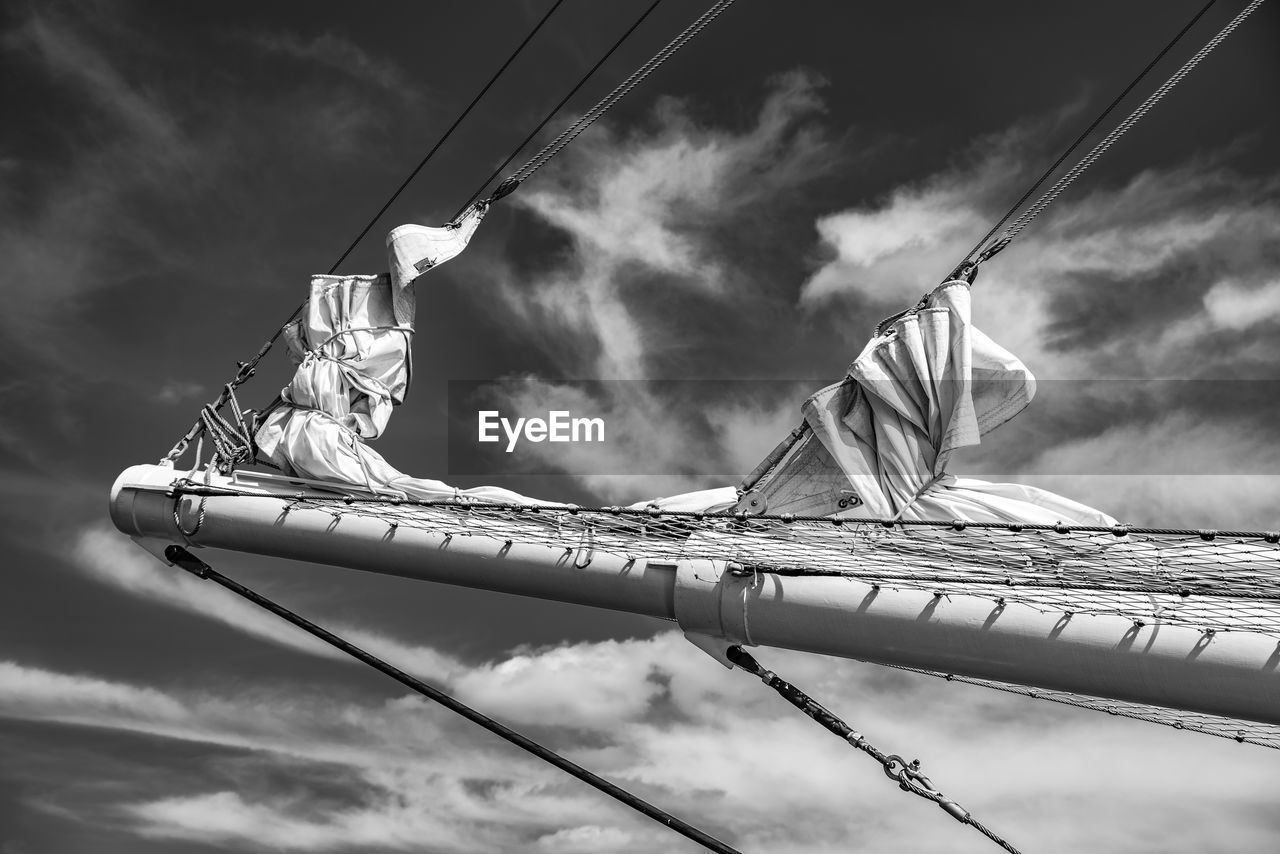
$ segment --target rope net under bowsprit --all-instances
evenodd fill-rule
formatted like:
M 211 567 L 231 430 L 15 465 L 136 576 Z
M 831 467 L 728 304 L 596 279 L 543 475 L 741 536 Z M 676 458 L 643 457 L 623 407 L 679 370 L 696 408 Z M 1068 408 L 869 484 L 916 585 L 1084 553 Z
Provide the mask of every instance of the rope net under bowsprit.
M 406 526 L 449 537 L 478 536 L 557 549 L 580 565 L 600 553 L 628 560 L 672 561 L 702 559 L 730 562 L 730 571 L 798 576 L 841 576 L 892 589 L 919 589 L 941 596 L 962 595 L 989 598 L 995 604 L 1016 603 L 1048 613 L 1110 615 L 1131 619 L 1135 625 L 1168 624 L 1190 627 L 1210 638 L 1217 632 L 1247 632 L 1276 638 L 1280 656 L 1280 533 L 962 522 L 857 520 L 807 516 L 677 512 L 616 507 L 589 508 L 410 499 L 352 492 L 279 494 L 250 489 L 211 487 L 189 481 L 176 485 L 176 493 L 199 496 L 212 508 L 220 496 L 255 497 L 284 501 L 284 514 L 315 512 L 333 517 L 356 516 L 380 521 L 391 531 Z M 1280 749 L 1280 727 L 1059 692 L 956 677 L 954 679 Z

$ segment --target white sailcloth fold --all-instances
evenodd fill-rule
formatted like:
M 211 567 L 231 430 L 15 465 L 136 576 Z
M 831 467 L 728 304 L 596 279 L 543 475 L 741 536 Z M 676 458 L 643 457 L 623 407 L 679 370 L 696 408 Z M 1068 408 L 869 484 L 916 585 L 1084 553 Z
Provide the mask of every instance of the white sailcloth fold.
M 971 324 L 970 288 L 966 283 L 954 280 L 930 293 L 924 308 L 898 319 L 885 333 L 873 339 L 850 367 L 844 380 L 815 394 L 803 403 L 804 419 L 859 499 L 856 507 L 839 515 L 899 519 L 937 519 L 1037 523 L 1115 524 L 1111 516 L 1051 492 L 1019 484 L 999 484 L 949 475 L 945 468 L 955 449 L 980 443 L 981 436 L 1013 417 L 1027 405 L 1035 394 L 1035 379 L 1025 365 Z
M 466 497 L 495 502 L 529 503 L 525 496 L 493 486 L 461 491 L 439 480 L 409 477 L 395 469 L 363 440 L 377 438 L 385 429 L 393 407 L 403 402 L 411 377 L 411 348 L 415 306 L 413 282 L 423 272 L 462 253 L 486 211 L 477 206 L 457 224 L 437 229 L 414 225 L 396 227 L 387 238 L 391 272 L 378 275 L 314 276 L 305 314 L 287 327 L 283 336 L 298 370 L 281 393 L 283 404 L 265 418 L 255 437 L 260 455 L 290 475 L 349 484 L 379 493 L 396 493 L 424 499 Z

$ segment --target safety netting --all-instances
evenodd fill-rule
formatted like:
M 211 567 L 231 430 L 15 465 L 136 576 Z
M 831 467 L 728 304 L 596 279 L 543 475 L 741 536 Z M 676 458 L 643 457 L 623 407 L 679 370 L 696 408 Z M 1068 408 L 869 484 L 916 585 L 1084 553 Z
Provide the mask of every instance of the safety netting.
M 183 481 L 174 490 L 212 503 L 225 496 L 254 497 L 282 502 L 282 513 L 322 513 L 336 521 L 351 515 L 379 521 L 391 532 L 404 525 L 447 537 L 483 537 L 562 550 L 566 559 L 584 566 L 599 553 L 637 561 L 717 560 L 727 562 L 729 571 L 797 576 L 844 576 L 891 589 L 918 589 L 940 596 L 962 595 L 991 598 L 994 607 L 1013 602 L 1047 613 L 1113 615 L 1131 619 L 1136 627 L 1168 623 L 1202 631 L 1206 644 L 1216 632 L 1247 632 L 1276 638 L 1280 656 L 1280 532 L 992 523 L 850 519 L 792 515 L 751 515 L 741 512 L 699 513 L 616 507 L 587 508 L 568 505 L 531 505 L 403 498 L 346 490 L 288 494 Z M 955 676 L 949 678 L 1270 747 L 1280 747 L 1280 727 L 1068 693 Z

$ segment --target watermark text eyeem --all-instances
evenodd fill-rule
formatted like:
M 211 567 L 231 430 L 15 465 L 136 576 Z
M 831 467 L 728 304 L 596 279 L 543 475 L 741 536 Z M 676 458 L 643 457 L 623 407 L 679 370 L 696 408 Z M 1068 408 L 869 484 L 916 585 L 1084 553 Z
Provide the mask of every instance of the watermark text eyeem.
M 478 441 L 482 443 L 494 443 L 502 441 L 499 430 L 504 434 L 507 442 L 505 452 L 512 453 L 521 438 L 531 442 L 604 442 L 604 420 L 598 417 L 593 418 L 575 417 L 567 410 L 549 410 L 547 418 L 517 418 L 513 421 L 505 417 L 497 410 L 480 410 L 478 414 Z

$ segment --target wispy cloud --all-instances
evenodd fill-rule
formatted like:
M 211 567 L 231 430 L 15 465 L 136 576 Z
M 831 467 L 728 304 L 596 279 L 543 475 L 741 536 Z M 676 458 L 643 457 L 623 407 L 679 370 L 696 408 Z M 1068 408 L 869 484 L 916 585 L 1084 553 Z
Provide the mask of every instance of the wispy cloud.
M 177 404 L 192 398 L 197 398 L 205 394 L 205 387 L 198 383 L 180 380 L 171 380 L 164 383 L 155 394 L 155 398 L 160 402 L 166 404 Z
M 753 124 L 741 132 L 703 126 L 680 101 L 664 100 L 653 114 L 651 128 L 624 136 L 600 126 L 564 153 L 564 162 L 513 198 L 528 212 L 565 234 L 571 246 L 554 268 L 529 276 L 499 267 L 490 271 L 501 283 L 504 306 L 564 376 L 609 379 L 665 379 L 707 343 L 706 319 L 732 304 L 749 307 L 765 297 L 768 284 L 754 277 L 732 249 L 736 241 L 767 239 L 771 225 L 761 211 L 788 206 L 789 197 L 843 157 L 812 119 L 822 111 L 819 77 L 795 71 L 773 80 Z M 582 390 L 533 377 L 520 384 L 510 403 L 515 412 L 559 407 L 603 417 L 618 437 L 606 452 L 586 445 L 568 449 L 572 468 L 588 487 L 612 499 L 637 498 L 709 485 L 708 479 L 687 472 L 735 471 L 740 463 L 724 437 L 729 413 L 716 410 L 741 404 L 703 399 L 693 408 L 655 397 L 638 386 L 615 386 L 600 399 L 584 400 Z M 638 459 L 663 478 L 606 474 L 634 469 Z M 766 452 L 777 439 L 749 448 L 745 456 Z M 782 420 L 770 414 L 750 421 L 753 426 Z
M 0 162 L 0 250 L 7 268 L 0 286 L 6 309 L 0 316 L 0 356 L 11 373 L 41 378 L 24 389 L 24 405 L 43 414 L 39 424 L 10 407 L 0 414 L 0 435 L 7 444 L 60 463 L 68 442 L 83 443 L 87 413 L 108 395 L 127 398 L 139 419 L 195 393 L 194 384 L 178 377 L 164 384 L 138 375 L 147 355 L 163 353 L 180 314 L 183 341 L 224 334 L 210 307 L 220 298 L 236 299 L 260 284 L 288 252 L 277 234 L 260 262 L 261 278 L 227 275 L 228 256 L 253 256 L 271 212 L 289 210 L 294 201 L 274 188 L 261 163 L 341 163 L 374 150 L 389 111 L 352 92 L 356 84 L 297 92 L 269 84 L 247 90 L 235 76 L 217 76 L 193 99 L 180 72 L 179 46 L 154 43 L 138 19 L 85 4 L 56 3 L 16 9 L 0 41 L 6 71 L 36 106 L 22 116 L 31 136 L 4 143 Z M 199 363 L 200 349 L 185 347 L 184 371 Z M 255 226 L 240 215 L 246 208 L 259 212 Z
M 34 13 L 4 37 L 6 51 L 28 58 L 50 81 L 72 90 L 86 107 L 75 129 L 86 135 L 74 141 L 75 155 L 61 170 L 60 177 L 47 183 L 44 194 L 19 207 L 12 198 L 0 210 L 0 245 L 9 271 L 4 288 L 8 309 L 0 320 L 7 337 L 49 357 L 58 353 L 56 343 L 82 296 L 119 283 L 121 255 L 141 248 L 162 259 L 162 245 L 124 213 L 132 204 L 177 182 L 192 161 L 192 145 L 160 93 L 130 82 L 107 54 L 55 9 L 46 14 Z
M 415 91 L 394 62 L 374 56 L 346 37 L 330 32 L 308 37 L 296 32 L 278 32 L 274 33 L 256 33 L 246 37 L 249 42 L 265 52 L 336 70 L 350 77 L 411 100 L 415 97 Z

